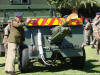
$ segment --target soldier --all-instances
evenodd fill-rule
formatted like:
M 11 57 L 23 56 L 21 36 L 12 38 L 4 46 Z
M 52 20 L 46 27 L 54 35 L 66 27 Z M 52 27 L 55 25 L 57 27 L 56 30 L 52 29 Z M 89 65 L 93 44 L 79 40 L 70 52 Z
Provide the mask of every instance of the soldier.
M 15 16 L 14 21 L 13 19 L 12 23 L 9 36 L 8 39 L 8 48 L 6 61 L 5 66 L 5 71 L 6 73 L 10 73 L 12 75 L 16 75 L 15 70 L 15 63 L 14 65 L 15 60 L 16 50 L 18 47 L 18 46 L 22 44 L 24 40 L 24 30 L 23 26 L 24 26 L 29 23 L 31 19 L 29 18 L 25 21 L 27 22 L 23 22 L 22 18 L 23 14 L 22 12 L 16 12 L 14 16 Z
M 100 22 L 99 23 L 100 12 L 98 12 L 97 11 L 96 16 L 93 20 L 92 24 L 93 32 L 93 37 L 94 35 L 93 39 L 94 38 L 92 42 L 92 48 L 96 48 L 94 46 L 97 40 L 96 41 L 96 36 L 97 26 Z
M 90 19 L 89 18 L 85 18 L 84 25 L 83 23 L 84 30 L 83 35 L 84 33 L 84 40 L 81 47 L 83 47 L 90 44 L 90 36 L 92 33 L 92 27 L 90 21 Z
M 92 26 L 90 22 L 90 19 L 88 17 L 86 20 L 86 24 L 84 28 L 85 38 L 86 45 L 89 45 L 90 43 L 90 37 L 92 33 Z
M 6 56 L 8 47 L 8 43 L 7 42 L 10 31 L 11 24 L 12 20 L 8 20 L 8 24 L 4 29 L 4 36 L 3 40 L 5 51 L 5 58 Z
M 100 44 L 100 23 L 98 26 L 97 24 L 97 28 L 96 37 L 97 41 L 96 45 L 97 49 L 97 53 L 99 56 Z M 100 18 L 99 19 L 100 21 Z

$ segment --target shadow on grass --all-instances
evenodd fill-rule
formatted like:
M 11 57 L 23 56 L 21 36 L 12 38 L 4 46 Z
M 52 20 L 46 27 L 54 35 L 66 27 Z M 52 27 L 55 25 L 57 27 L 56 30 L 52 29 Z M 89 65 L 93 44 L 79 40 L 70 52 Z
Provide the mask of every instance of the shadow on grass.
M 5 65 L 5 63 L 1 64 L 0 63 L 0 67 L 4 67 Z
M 28 73 L 41 72 L 57 72 L 71 69 L 72 68 L 70 63 L 65 63 L 67 64 L 58 64 L 55 66 L 36 66 L 30 65 L 28 69 L 29 70 L 24 73 Z M 20 72 L 17 72 L 17 74 L 20 74 Z
M 99 61 L 97 60 L 89 60 L 87 61 L 86 62 L 84 68 L 82 70 L 78 69 L 74 69 L 70 63 L 62 64 L 58 64 L 55 66 L 34 66 L 31 64 L 28 69 L 29 70 L 25 72 L 27 73 L 31 73 L 38 72 L 56 72 L 65 71 L 66 69 L 66 71 L 70 69 L 74 70 L 78 70 L 83 71 L 87 73 L 100 73 L 100 71 L 94 70 L 93 69 L 93 68 L 97 68 L 100 67 L 100 65 L 92 64 Z M 20 74 L 22 73 L 18 72 L 16 73 Z M 78 63 L 78 62 L 77 61 L 77 63 Z
M 97 68 L 99 67 L 100 69 L 100 64 L 98 65 L 99 64 L 94 64 L 92 63 L 99 62 L 98 60 L 87 60 L 86 62 L 83 70 L 80 70 L 88 73 L 100 73 L 100 71 L 99 69 L 98 69 L 99 71 L 95 70 L 93 70 L 93 68 Z

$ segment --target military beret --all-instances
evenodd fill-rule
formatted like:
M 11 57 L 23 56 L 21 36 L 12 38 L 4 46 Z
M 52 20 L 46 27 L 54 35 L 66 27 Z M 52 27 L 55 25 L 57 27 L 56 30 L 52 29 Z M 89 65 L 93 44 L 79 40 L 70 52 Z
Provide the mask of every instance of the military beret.
M 8 24 L 10 22 L 12 22 L 12 20 L 8 20 Z
M 90 18 L 86 18 L 86 20 L 90 20 Z
M 15 12 L 14 16 L 16 17 L 20 17 L 24 15 L 23 14 L 22 12 Z
M 63 17 L 66 18 L 64 17 L 68 17 L 68 15 L 64 15 Z
M 96 12 L 96 15 L 100 15 L 100 12 Z

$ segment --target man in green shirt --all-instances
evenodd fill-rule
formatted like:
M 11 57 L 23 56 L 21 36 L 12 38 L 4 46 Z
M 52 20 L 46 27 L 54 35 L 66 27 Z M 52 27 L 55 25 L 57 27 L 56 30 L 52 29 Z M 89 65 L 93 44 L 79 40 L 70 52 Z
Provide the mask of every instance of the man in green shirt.
M 8 48 L 6 61 L 5 66 L 5 71 L 6 73 L 10 73 L 12 75 L 16 75 L 15 72 L 15 66 L 14 62 L 15 62 L 16 51 L 19 45 L 21 45 L 25 39 L 24 38 L 24 30 L 23 26 L 24 26 L 30 22 L 28 21 L 32 20 L 29 18 L 25 21 L 27 22 L 23 22 L 22 17 L 23 19 L 22 15 L 23 17 L 23 13 L 21 12 L 16 12 L 14 15 L 15 17 L 13 21 L 12 22 L 10 32 L 8 39 Z

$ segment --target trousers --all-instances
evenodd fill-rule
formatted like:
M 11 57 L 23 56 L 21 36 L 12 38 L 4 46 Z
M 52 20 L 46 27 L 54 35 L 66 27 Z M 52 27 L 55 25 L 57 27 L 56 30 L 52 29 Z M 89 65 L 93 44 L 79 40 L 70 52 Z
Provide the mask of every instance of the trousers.
M 15 70 L 15 65 L 16 53 L 17 47 L 18 47 L 16 43 L 9 43 L 8 41 L 8 48 L 6 60 L 5 65 L 5 71 L 10 71 L 14 72 Z

